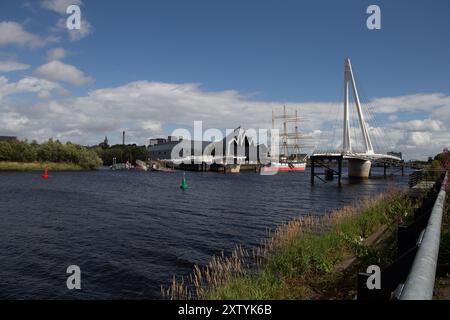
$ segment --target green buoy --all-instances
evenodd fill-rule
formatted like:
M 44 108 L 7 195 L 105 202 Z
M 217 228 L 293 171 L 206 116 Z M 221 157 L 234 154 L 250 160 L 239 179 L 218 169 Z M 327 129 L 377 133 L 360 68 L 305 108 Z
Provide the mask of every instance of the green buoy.
M 180 187 L 182 190 L 186 190 L 188 188 L 185 176 L 185 173 L 183 173 L 183 177 Z

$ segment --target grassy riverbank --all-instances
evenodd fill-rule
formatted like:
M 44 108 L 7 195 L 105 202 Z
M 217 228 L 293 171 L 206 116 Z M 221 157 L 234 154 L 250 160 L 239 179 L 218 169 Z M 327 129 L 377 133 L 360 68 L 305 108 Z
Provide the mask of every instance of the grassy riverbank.
M 377 264 L 381 266 L 391 261 L 395 254 L 395 231 L 399 220 L 407 220 L 411 215 L 413 205 L 409 197 L 398 191 L 394 191 L 368 199 L 322 216 L 311 216 L 296 219 L 279 227 L 261 246 L 251 252 L 238 248 L 228 257 L 215 257 L 205 268 L 195 267 L 193 274 L 188 279 L 174 280 L 170 288 L 162 290 L 163 297 L 173 299 L 197 298 L 202 299 L 350 299 L 355 297 L 357 268 L 361 265 Z M 386 246 L 368 245 L 369 236 L 377 232 L 384 237 L 392 237 Z
M 0 161 L 0 171 L 42 171 L 46 167 L 51 171 L 71 171 L 86 170 L 77 164 L 71 163 L 57 162 L 59 163 L 53 162 L 10 162 Z

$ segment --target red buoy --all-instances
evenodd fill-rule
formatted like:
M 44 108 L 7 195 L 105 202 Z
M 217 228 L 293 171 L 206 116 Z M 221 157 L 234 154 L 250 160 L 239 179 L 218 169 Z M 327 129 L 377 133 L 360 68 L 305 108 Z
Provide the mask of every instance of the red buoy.
M 49 178 L 48 174 L 48 170 L 46 166 L 44 169 L 44 174 L 40 176 L 45 180 L 47 180 Z

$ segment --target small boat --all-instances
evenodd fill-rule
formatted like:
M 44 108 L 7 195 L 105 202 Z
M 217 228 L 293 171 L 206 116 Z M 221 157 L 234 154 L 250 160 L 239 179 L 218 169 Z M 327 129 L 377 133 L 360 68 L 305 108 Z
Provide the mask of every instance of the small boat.
M 167 172 L 173 172 L 176 171 L 172 168 L 166 166 L 166 164 L 160 161 L 153 161 L 151 164 L 150 168 L 152 171 Z
M 161 167 L 158 167 L 150 169 L 153 171 L 164 172 L 175 172 L 175 170 L 171 168 Z
M 147 171 L 148 169 L 147 164 L 144 162 L 140 160 L 136 160 L 136 166 L 135 168 L 139 170 Z

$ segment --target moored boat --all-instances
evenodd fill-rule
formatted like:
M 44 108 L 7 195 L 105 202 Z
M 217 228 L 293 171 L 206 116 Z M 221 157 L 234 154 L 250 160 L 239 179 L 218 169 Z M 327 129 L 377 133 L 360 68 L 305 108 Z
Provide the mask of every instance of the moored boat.
M 299 130 L 299 122 L 304 119 L 298 116 L 297 110 L 288 114 L 286 111 L 286 107 L 284 106 L 282 115 L 276 115 L 272 111 L 272 129 L 275 129 L 276 127 L 281 125 L 282 130 L 279 130 L 279 139 L 275 139 L 273 146 L 277 149 L 278 147 L 279 154 L 273 155 L 269 164 L 261 168 L 261 172 L 290 172 L 305 171 L 307 154 L 301 152 L 301 147 L 307 147 L 308 145 L 302 142 L 309 139 L 309 137 L 302 134 Z M 281 124 L 276 122 L 276 120 L 280 120 Z
M 269 165 L 262 167 L 261 171 L 266 172 L 290 172 L 301 171 L 305 171 L 306 167 L 306 162 L 271 162 Z

